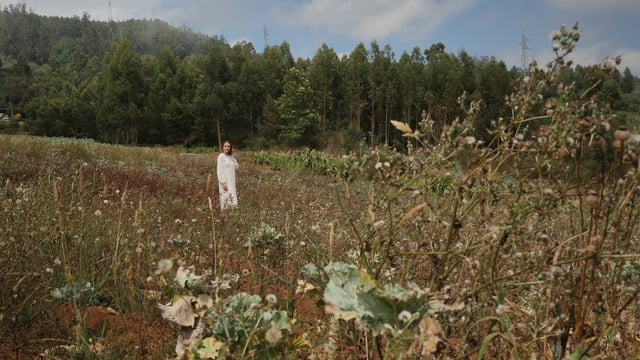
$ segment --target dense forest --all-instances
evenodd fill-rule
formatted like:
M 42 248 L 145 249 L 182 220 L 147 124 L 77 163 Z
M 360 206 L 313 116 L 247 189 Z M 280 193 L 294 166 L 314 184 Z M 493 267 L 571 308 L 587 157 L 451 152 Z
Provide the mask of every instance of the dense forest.
M 416 47 L 397 56 L 389 45 L 359 43 L 348 55 L 340 56 L 327 44 L 322 45 L 312 58 L 295 58 L 287 42 L 267 46 L 260 52 L 249 41 L 229 45 L 223 36 L 207 36 L 185 28 L 176 28 L 160 20 L 94 21 L 86 13 L 81 17 L 50 17 L 36 14 L 23 3 L 1 7 L 0 13 L 0 111 L 11 118 L 0 123 L 2 133 L 25 132 L 36 135 L 90 138 L 107 143 L 157 145 L 218 145 L 222 138 L 233 139 L 237 145 L 255 149 L 282 146 L 328 148 L 332 150 L 348 150 L 363 140 L 370 145 L 383 144 L 404 147 L 403 139 L 389 128 L 391 119 L 413 124 L 428 116 L 437 127 L 452 122 L 463 115 L 468 104 L 479 99 L 481 107 L 476 124 L 476 137 L 483 140 L 490 136 L 486 129 L 493 119 L 511 117 L 505 102 L 517 80 L 526 74 L 526 69 L 508 68 L 503 61 L 492 57 L 474 58 L 464 51 L 449 53 L 441 42 L 423 49 Z M 564 70 L 565 83 L 574 83 L 578 93 L 594 97 L 600 106 L 616 113 L 619 121 L 632 125 L 640 124 L 640 91 L 637 78 L 628 68 L 608 70 L 597 66 L 577 64 Z M 549 88 L 549 96 L 557 90 Z

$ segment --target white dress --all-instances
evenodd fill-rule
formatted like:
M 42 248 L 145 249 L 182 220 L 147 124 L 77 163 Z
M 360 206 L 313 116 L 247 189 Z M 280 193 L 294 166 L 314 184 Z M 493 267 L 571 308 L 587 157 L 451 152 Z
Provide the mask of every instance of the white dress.
M 220 204 L 222 210 L 233 207 L 237 207 L 238 203 L 237 197 L 236 176 L 235 171 L 239 166 L 237 160 L 231 155 L 227 155 L 223 153 L 218 155 L 217 162 L 217 175 L 219 184 Z M 227 190 L 225 191 L 223 187 L 223 183 L 227 183 Z

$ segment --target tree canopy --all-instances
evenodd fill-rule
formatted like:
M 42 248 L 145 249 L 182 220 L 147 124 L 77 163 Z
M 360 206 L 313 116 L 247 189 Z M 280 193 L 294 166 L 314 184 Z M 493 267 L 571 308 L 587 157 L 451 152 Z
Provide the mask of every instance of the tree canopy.
M 348 151 L 362 141 L 371 146 L 382 144 L 403 147 L 405 141 L 388 127 L 391 119 L 417 125 L 426 113 L 438 130 L 464 114 L 464 101 L 479 100 L 481 108 L 474 135 L 481 140 L 491 136 L 487 129 L 494 120 L 509 117 L 506 102 L 515 79 L 526 75 L 527 69 L 509 68 L 497 58 L 474 58 L 463 50 L 453 53 L 447 51 L 445 44 L 437 43 L 423 50 L 418 47 L 396 54 L 390 45 L 360 43 L 347 55 L 340 56 L 327 44 L 323 44 L 311 59 L 295 58 L 287 42 L 267 46 L 260 52 L 249 41 L 229 45 L 223 36 L 208 36 L 196 33 L 187 28 L 176 28 L 160 20 L 94 21 L 85 14 L 81 17 L 51 17 L 35 14 L 22 3 L 0 9 L 0 108 L 14 116 L 20 114 L 29 133 L 48 136 L 87 137 L 110 143 L 172 145 L 177 144 L 218 146 L 222 138 L 232 138 L 239 146 L 260 147 L 274 145 L 332 147 L 336 150 Z M 594 66 L 577 65 L 566 69 L 562 73 L 578 91 L 595 95 L 601 105 L 624 114 L 623 121 L 638 122 L 639 97 L 638 80 L 628 68 L 607 70 Z M 11 126 L 3 125 L 0 131 L 12 131 Z

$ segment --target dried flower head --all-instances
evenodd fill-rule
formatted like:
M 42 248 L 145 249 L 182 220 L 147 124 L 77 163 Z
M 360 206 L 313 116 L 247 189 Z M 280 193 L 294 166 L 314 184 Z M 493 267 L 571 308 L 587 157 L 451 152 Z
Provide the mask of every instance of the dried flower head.
M 268 343 L 273 344 L 277 343 L 278 342 L 282 339 L 283 335 L 281 331 L 281 330 L 274 328 L 270 328 L 265 334 L 265 339 Z
M 265 300 L 268 304 L 272 305 L 275 305 L 277 302 L 277 298 L 275 294 L 268 294 L 265 296 Z
M 157 262 L 157 269 L 155 272 L 156 275 L 161 275 L 159 274 L 165 273 L 171 270 L 173 266 L 173 261 L 170 259 L 163 259 Z
M 624 142 L 628 140 L 629 139 L 631 135 L 627 126 L 622 125 L 618 127 L 618 128 L 614 133 L 614 139 Z
M 406 323 L 407 322 L 412 318 L 412 314 L 408 311 L 404 310 L 398 314 L 398 320 L 399 320 Z
M 597 191 L 593 190 L 589 190 L 586 197 L 585 198 L 585 202 L 592 208 L 596 208 L 598 205 L 600 201 L 600 196 L 599 196 Z

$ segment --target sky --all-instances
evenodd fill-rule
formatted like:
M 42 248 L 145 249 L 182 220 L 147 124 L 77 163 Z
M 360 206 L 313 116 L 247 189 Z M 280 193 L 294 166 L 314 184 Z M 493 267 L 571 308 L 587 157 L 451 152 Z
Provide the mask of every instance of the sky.
M 447 52 L 457 54 L 462 50 L 475 57 L 492 56 L 510 66 L 522 67 L 524 61 L 534 60 L 543 65 L 553 58 L 551 35 L 565 23 L 569 28 L 578 23 L 581 35 L 576 49 L 569 59 L 584 66 L 601 63 L 606 57 L 623 56 L 619 70 L 629 67 L 634 75 L 640 76 L 640 1 L 636 0 L 110 0 L 26 0 L 9 2 L 1 0 L 0 5 L 22 2 L 37 14 L 56 16 L 82 16 L 85 12 L 94 20 L 160 19 L 178 27 L 187 27 L 198 33 L 221 36 L 231 45 L 239 41 L 250 41 L 259 53 L 266 45 L 278 45 L 285 41 L 289 43 L 293 57 L 311 58 L 324 43 L 340 55 L 348 55 L 361 41 L 368 50 L 373 40 L 381 47 L 389 44 L 397 61 L 404 51 L 410 52 L 416 47 L 424 50 L 439 42 L 443 43 Z

